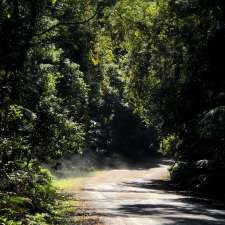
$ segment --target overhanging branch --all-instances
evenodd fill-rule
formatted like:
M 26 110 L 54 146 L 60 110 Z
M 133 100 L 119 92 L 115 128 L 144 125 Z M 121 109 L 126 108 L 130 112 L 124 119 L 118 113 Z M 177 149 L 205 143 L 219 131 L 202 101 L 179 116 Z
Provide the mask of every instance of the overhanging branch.
M 67 26 L 83 24 L 87 23 L 93 19 L 95 18 L 98 13 L 97 10 L 91 17 L 83 21 L 73 22 L 60 22 L 43 31 L 35 35 L 36 36 L 41 36 L 57 28 L 58 27 L 63 26 Z

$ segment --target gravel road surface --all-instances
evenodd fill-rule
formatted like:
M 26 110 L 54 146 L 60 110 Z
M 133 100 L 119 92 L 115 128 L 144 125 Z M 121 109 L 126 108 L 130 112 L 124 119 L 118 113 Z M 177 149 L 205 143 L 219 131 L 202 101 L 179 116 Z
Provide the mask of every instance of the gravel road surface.
M 169 160 L 159 160 L 150 166 L 141 167 L 137 167 L 134 169 L 119 169 L 103 171 L 87 180 L 85 184 L 80 191 L 80 197 L 88 209 L 90 214 L 98 217 L 103 224 L 108 225 L 225 225 L 225 212 L 219 205 L 208 202 L 208 200 L 189 196 L 189 195 L 176 192 L 168 181 L 169 177 L 168 169 L 171 163 Z

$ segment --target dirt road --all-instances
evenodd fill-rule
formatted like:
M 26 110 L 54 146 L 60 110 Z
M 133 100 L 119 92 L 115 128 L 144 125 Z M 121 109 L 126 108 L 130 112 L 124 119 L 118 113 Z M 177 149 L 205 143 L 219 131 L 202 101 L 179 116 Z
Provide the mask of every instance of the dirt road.
M 152 168 L 148 168 L 124 169 L 104 171 L 97 175 L 90 178 L 81 190 L 81 197 L 93 215 L 98 216 L 104 225 L 225 225 L 225 211 L 215 206 L 210 204 L 205 200 L 196 198 L 178 193 L 168 184 L 168 175 L 169 162 L 165 160 L 161 160 L 153 165 Z

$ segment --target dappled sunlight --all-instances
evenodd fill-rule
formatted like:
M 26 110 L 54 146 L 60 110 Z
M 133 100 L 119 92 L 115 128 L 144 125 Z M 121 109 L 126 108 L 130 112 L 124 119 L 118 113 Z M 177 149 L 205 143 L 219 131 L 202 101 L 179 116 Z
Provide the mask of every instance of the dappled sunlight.
M 223 0 L 0 0 L 0 225 L 92 225 L 96 224 L 115 225 L 225 225 L 224 210 L 221 202 L 225 200 L 225 19 L 225 5 Z
M 190 195 L 191 193 L 177 189 L 169 180 L 167 176 L 169 166 L 172 161 L 162 160 L 157 164 L 154 164 L 151 169 L 133 170 L 113 170 L 103 172 L 101 178 L 97 177 L 94 177 L 88 181 L 86 185 L 81 190 L 81 200 L 92 209 L 87 209 L 87 211 L 98 217 L 107 224 L 141 224 L 178 225 L 182 224 L 189 225 L 221 225 L 225 224 L 225 207 L 222 203 L 213 201 L 202 197 L 197 197 Z

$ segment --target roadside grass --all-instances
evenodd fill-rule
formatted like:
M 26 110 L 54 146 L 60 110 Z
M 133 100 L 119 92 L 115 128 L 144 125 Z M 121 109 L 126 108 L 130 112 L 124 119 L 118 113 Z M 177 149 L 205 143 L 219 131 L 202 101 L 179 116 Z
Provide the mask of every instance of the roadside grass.
M 78 225 L 83 224 L 84 217 L 82 211 L 82 205 L 83 203 L 79 201 L 79 197 L 77 193 L 81 187 L 89 177 L 97 174 L 100 172 L 90 172 L 83 176 L 77 176 L 71 177 L 71 176 L 60 178 L 55 177 L 53 181 L 53 186 L 57 189 L 59 197 L 59 206 L 58 211 L 60 216 L 57 218 L 54 224 L 57 225 L 61 224 L 66 225 Z
M 63 191 L 71 191 L 76 189 L 80 189 L 79 188 L 84 181 L 86 177 L 68 177 L 70 178 L 56 179 L 53 181 L 53 184 L 58 190 Z
M 67 225 L 75 225 L 79 224 L 79 221 L 77 215 L 78 206 L 79 202 L 74 192 L 79 189 L 84 179 L 83 177 L 67 177 L 69 178 L 65 178 L 61 179 L 55 178 L 53 182 L 54 187 L 56 187 L 58 194 L 58 203 L 59 201 L 58 214 L 59 216 L 55 218 L 55 223 L 53 224 L 60 225 L 62 224 Z
M 94 224 L 99 224 L 97 218 L 93 218 L 93 216 L 89 215 L 88 214 L 85 210 L 84 202 L 83 202 L 79 200 L 79 196 L 77 194 L 81 188 L 85 183 L 91 176 L 98 176 L 102 174 L 102 172 L 100 171 L 91 171 L 93 172 L 89 172 L 83 176 L 79 176 L 59 178 L 55 178 L 53 182 L 53 184 L 56 188 L 60 197 L 59 202 L 59 207 L 58 212 L 59 210 L 60 217 L 56 218 L 54 225 L 73 225 Z
M 79 190 L 80 187 L 84 184 L 87 179 L 93 176 L 99 176 L 104 172 L 100 171 L 92 171 L 87 173 L 83 176 L 74 176 L 72 177 L 70 176 L 62 178 L 56 178 L 54 179 L 53 184 L 59 191 L 70 192 L 68 193 Z

